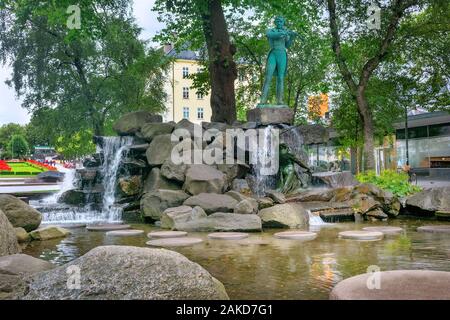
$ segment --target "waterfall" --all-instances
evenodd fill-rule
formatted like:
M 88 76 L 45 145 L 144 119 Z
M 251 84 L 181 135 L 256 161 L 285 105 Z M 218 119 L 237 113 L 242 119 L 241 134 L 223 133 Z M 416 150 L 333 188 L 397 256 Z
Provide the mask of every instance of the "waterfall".
M 120 221 L 122 217 L 122 210 L 120 207 L 114 206 L 116 199 L 116 195 L 117 177 L 121 161 L 124 156 L 126 156 L 126 152 L 128 148 L 133 142 L 133 137 L 104 137 L 102 149 L 104 158 L 101 170 L 103 181 L 104 191 L 102 207 L 102 215 L 104 219 L 111 222 L 114 221 Z
M 272 134 L 273 126 L 269 125 L 262 130 L 258 130 L 258 143 L 256 147 L 256 152 L 252 152 L 253 174 L 253 192 L 260 196 L 265 196 L 265 191 L 269 189 L 275 189 L 276 185 L 276 174 L 266 174 L 264 169 L 269 167 L 274 164 L 269 161 L 278 161 L 278 141 L 275 141 L 276 137 Z M 262 132 L 264 136 L 260 136 Z M 275 152 L 277 154 L 271 154 Z
M 312 226 L 319 226 L 326 225 L 327 223 L 323 221 L 319 214 L 314 214 L 310 211 L 312 210 L 306 210 L 308 214 L 309 218 L 309 225 Z

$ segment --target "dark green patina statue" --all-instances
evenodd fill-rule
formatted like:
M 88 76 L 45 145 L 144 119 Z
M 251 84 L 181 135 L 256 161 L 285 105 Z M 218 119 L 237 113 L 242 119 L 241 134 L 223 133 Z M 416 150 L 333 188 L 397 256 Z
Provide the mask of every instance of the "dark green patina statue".
M 273 106 L 286 107 L 283 101 L 284 91 L 284 79 L 287 69 L 287 62 L 288 58 L 286 49 L 288 49 L 298 34 L 285 28 L 285 20 L 282 16 L 277 16 L 274 21 L 276 27 L 267 31 L 266 33 L 271 49 L 267 58 L 265 80 L 262 91 L 259 107 L 275 107 Z M 274 73 L 276 76 L 276 105 L 267 104 L 271 82 Z
M 308 186 L 309 180 L 310 170 L 308 166 L 295 156 L 289 152 L 289 148 L 284 144 L 280 144 L 279 163 L 280 167 L 279 172 L 279 179 L 277 189 L 280 192 L 287 194 L 299 192 L 304 190 Z

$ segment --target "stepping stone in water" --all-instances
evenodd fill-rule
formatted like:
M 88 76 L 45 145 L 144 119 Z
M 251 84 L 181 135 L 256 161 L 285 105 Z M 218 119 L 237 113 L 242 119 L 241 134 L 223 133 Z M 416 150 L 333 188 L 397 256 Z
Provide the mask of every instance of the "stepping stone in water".
M 144 231 L 142 230 L 133 229 L 129 229 L 127 230 L 120 230 L 110 231 L 106 232 L 106 235 L 109 236 L 125 237 L 130 236 L 138 236 L 144 234 Z
M 381 232 L 386 235 L 396 235 L 401 233 L 405 230 L 404 229 L 399 227 L 381 226 L 375 226 L 373 227 L 364 227 L 363 230 L 366 231 L 376 231 Z
M 368 277 L 374 277 L 374 273 L 367 273 L 348 278 L 338 283 L 331 292 L 329 298 L 332 300 L 450 300 L 450 272 L 425 270 L 395 270 L 393 271 L 384 271 L 379 273 L 381 288 L 379 291 L 375 286 L 368 288 L 368 283 L 377 284 Z
M 303 231 L 287 231 L 283 232 L 279 232 L 274 234 L 274 237 L 281 239 L 300 240 L 312 240 L 316 238 L 317 237 L 317 233 L 313 232 Z
M 187 236 L 187 232 L 183 231 L 157 231 L 155 232 L 151 232 L 146 235 L 150 238 L 172 238 L 185 237 Z
M 176 247 L 189 246 L 197 244 L 203 242 L 203 240 L 199 238 L 185 237 L 181 237 L 177 238 L 170 238 L 151 240 L 145 243 L 150 246 L 165 247 Z
M 344 239 L 356 240 L 365 241 L 374 241 L 383 239 L 384 235 L 382 232 L 376 231 L 365 231 L 357 230 L 355 231 L 344 231 L 339 233 L 339 238 Z
M 249 236 L 247 233 L 235 232 L 215 232 L 217 233 L 212 233 L 208 234 L 208 237 L 212 239 L 227 240 L 238 240 L 247 238 Z
M 130 229 L 131 227 L 130 225 L 124 224 L 98 224 L 94 225 L 90 225 L 85 228 L 89 231 L 110 231 L 121 230 Z
M 62 224 L 57 224 L 56 226 L 68 229 L 83 228 L 84 228 L 88 225 L 87 224 L 79 223 L 64 223 Z
M 440 233 L 450 233 L 450 225 L 429 225 L 425 226 L 419 227 L 418 226 L 417 231 L 421 232 Z

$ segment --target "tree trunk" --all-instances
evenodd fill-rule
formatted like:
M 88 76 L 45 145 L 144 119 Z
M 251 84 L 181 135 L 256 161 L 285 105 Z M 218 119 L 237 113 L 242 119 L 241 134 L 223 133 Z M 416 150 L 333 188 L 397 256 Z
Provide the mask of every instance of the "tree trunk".
M 358 93 L 356 99 L 358 110 L 359 115 L 363 122 L 364 146 L 363 150 L 364 160 L 364 166 L 363 164 L 364 171 L 371 170 L 375 169 L 374 141 L 374 127 L 372 114 L 370 109 L 364 92 L 364 88 L 358 87 Z
M 230 42 L 228 31 L 222 7 L 221 0 L 208 0 L 207 9 L 202 17 L 203 21 L 203 29 L 207 46 L 209 58 L 209 65 L 211 89 L 211 100 L 212 116 L 211 121 L 224 122 L 231 124 L 236 120 L 235 88 L 234 84 L 237 77 L 237 72 L 236 65 L 233 59 L 236 49 Z

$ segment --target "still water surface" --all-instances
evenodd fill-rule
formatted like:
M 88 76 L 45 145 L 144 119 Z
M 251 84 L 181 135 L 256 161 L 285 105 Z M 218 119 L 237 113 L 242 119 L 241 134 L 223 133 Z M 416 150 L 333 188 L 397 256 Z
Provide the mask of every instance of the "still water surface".
M 236 241 L 212 240 L 207 238 L 207 233 L 192 233 L 188 235 L 203 238 L 204 242 L 193 246 L 174 249 L 202 266 L 223 283 L 231 299 L 327 299 L 330 291 L 335 284 L 344 279 L 365 272 L 370 265 L 377 265 L 382 271 L 400 269 L 424 269 L 450 271 L 450 234 L 419 233 L 415 231 L 418 226 L 437 223 L 432 221 L 405 218 L 392 220 L 387 223 L 342 223 L 310 228 L 310 230 L 318 232 L 318 237 L 312 241 L 303 242 L 292 240 L 275 239 L 272 234 L 281 230 L 270 229 L 262 233 L 251 233 L 249 238 Z M 96 246 L 105 245 L 126 245 L 146 247 L 147 235 L 121 238 L 107 236 L 102 232 L 90 232 L 83 229 L 72 229 L 73 234 L 62 240 L 34 241 L 24 249 L 24 253 L 47 260 L 59 265 L 66 263 L 84 254 Z M 337 239 L 338 232 L 346 230 L 356 230 L 375 225 L 387 225 L 404 227 L 405 233 L 400 236 L 389 236 L 380 241 L 364 242 Z M 150 232 L 158 229 L 150 225 L 134 224 L 133 228 L 141 229 Z

